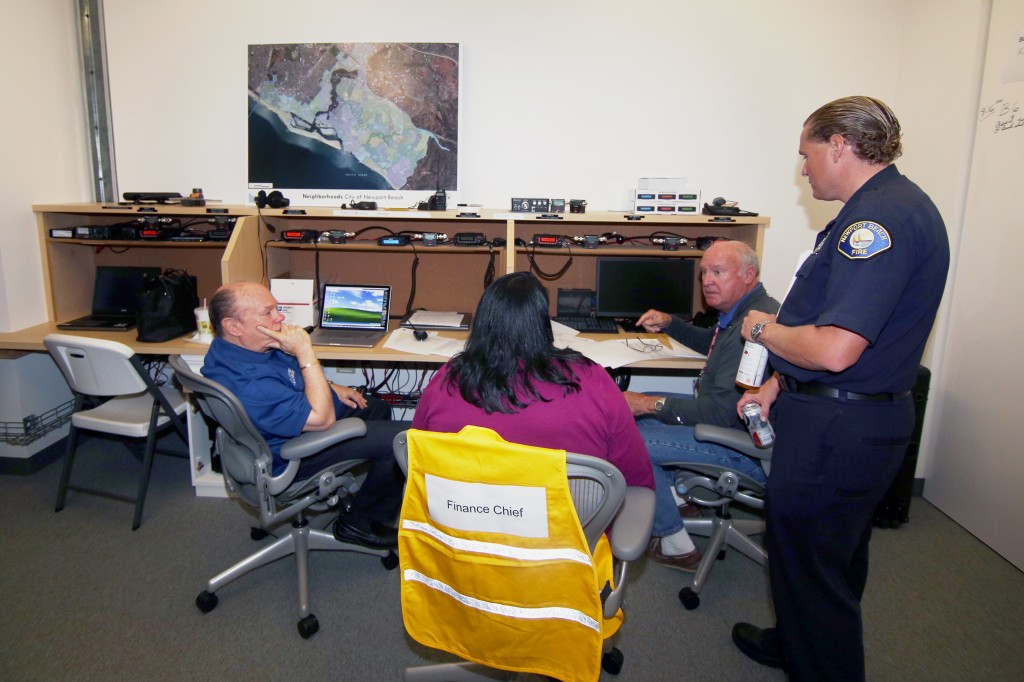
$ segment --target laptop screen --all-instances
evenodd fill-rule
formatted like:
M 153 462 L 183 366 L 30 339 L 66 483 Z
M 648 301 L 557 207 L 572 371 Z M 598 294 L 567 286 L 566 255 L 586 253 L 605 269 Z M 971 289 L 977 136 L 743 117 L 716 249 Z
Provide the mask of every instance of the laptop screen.
M 161 269 L 157 267 L 101 266 L 96 267 L 92 313 L 96 315 L 134 315 L 138 309 L 137 295 L 142 288 L 145 275 L 160 276 Z
M 327 330 L 338 329 L 378 331 L 386 331 L 388 327 L 390 294 L 391 290 L 390 286 L 348 285 L 325 284 L 323 294 L 320 327 Z

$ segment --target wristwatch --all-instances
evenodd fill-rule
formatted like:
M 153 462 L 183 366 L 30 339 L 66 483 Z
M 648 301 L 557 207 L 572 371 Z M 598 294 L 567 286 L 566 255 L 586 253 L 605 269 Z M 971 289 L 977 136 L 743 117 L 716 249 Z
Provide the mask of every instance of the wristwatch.
M 666 397 L 660 397 L 654 402 L 653 407 L 655 413 L 660 413 L 664 409 L 666 402 Z
M 763 321 L 755 324 L 751 329 L 750 335 L 752 342 L 759 343 L 759 338 L 764 328 L 769 322 L 767 321 Z

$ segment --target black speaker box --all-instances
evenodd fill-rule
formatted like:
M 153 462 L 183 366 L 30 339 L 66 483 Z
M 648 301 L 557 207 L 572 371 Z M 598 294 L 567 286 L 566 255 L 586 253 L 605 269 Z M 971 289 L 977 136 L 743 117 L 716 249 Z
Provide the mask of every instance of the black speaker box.
M 919 366 L 917 380 L 912 392 L 915 408 L 916 421 L 903 463 L 894 481 L 876 509 L 874 520 L 874 525 L 881 528 L 898 528 L 901 524 L 909 521 L 909 510 L 914 491 L 914 481 L 922 433 L 931 374 L 927 367 Z

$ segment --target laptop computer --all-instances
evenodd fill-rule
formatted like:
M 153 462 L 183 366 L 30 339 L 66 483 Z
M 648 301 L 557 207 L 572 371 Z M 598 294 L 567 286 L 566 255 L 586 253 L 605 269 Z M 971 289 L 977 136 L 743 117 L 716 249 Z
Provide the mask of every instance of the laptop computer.
M 321 314 L 317 329 L 311 334 L 312 344 L 369 348 L 375 346 L 388 331 L 389 309 L 391 287 L 386 285 L 355 285 L 325 284 L 321 301 Z
M 142 288 L 145 276 L 158 277 L 162 270 L 158 267 L 107 266 L 97 266 L 95 274 L 92 309 L 91 314 L 57 325 L 58 329 L 76 331 L 128 331 L 136 327 L 137 294 Z

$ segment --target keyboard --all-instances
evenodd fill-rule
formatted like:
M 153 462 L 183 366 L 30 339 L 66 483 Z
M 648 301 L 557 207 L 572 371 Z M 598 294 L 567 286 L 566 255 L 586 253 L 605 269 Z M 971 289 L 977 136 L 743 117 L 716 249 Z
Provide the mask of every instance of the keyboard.
M 587 333 L 618 333 L 618 326 L 612 319 L 608 318 L 576 316 L 555 316 L 553 320 L 577 331 Z

